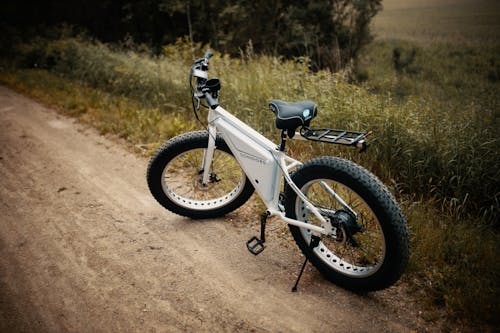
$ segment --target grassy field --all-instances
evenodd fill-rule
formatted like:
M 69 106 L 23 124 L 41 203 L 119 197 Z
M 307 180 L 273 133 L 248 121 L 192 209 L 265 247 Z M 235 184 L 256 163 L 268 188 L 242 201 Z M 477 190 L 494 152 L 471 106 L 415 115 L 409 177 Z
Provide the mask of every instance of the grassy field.
M 354 160 L 378 175 L 398 197 L 408 218 L 412 237 L 410 267 L 404 278 L 430 309 L 444 309 L 450 319 L 461 319 L 480 325 L 498 325 L 500 268 L 497 264 L 500 251 L 498 224 L 500 193 L 500 160 L 498 135 L 500 102 L 500 45 L 495 41 L 498 36 L 492 29 L 500 23 L 488 17 L 498 15 L 496 3 L 491 1 L 384 1 L 385 9 L 373 24 L 379 37 L 365 51 L 358 65 L 358 85 L 348 83 L 353 76 L 349 70 L 335 74 L 325 71 L 313 73 L 300 61 L 289 61 L 243 52 L 240 58 L 232 58 L 216 53 L 211 64 L 211 75 L 220 77 L 222 82 L 221 104 L 272 139 L 277 136 L 267 104 L 273 98 L 288 100 L 313 99 L 319 104 L 319 115 L 314 125 L 374 131 L 372 145 L 365 154 L 322 144 L 311 146 L 298 143 L 290 148 L 294 156 L 303 159 L 316 154 L 335 154 Z M 126 139 L 142 152 L 149 153 L 171 136 L 199 127 L 191 113 L 187 76 L 192 58 L 192 49 L 185 40 L 165 47 L 163 56 L 152 57 L 143 48 L 132 49 L 106 45 L 84 38 L 64 35 L 52 40 L 37 39 L 15 46 L 15 57 L 1 60 L 0 81 L 97 127 L 104 133 L 112 133 Z M 395 49 L 401 56 L 401 63 L 396 66 L 394 58 Z M 437 320 L 439 311 L 430 311 L 429 320 Z M 204 47 L 197 44 L 197 53 L 202 54 Z
M 496 0 L 383 0 L 384 10 L 375 17 L 373 27 L 378 39 L 399 39 L 414 42 L 420 45 L 428 45 L 436 42 L 448 44 L 456 44 L 474 46 L 496 45 L 500 44 L 500 2 Z
M 498 141 L 496 132 L 500 124 L 500 2 L 493 0 L 383 0 L 384 10 L 374 20 L 372 28 L 376 35 L 375 41 L 367 48 L 361 61 L 361 67 L 366 80 L 362 85 L 367 89 L 378 94 L 389 94 L 404 104 L 413 99 L 434 101 L 431 112 L 427 114 L 430 127 L 436 126 L 435 119 L 441 117 L 441 125 L 434 130 L 440 132 L 436 145 L 440 145 L 442 141 L 453 140 L 454 136 L 448 131 L 453 128 L 463 133 L 468 133 L 472 140 L 461 144 L 464 149 L 477 156 L 488 141 Z M 417 214 L 409 217 L 414 227 L 414 237 L 419 238 L 413 249 L 418 253 L 412 257 L 416 270 L 415 278 L 425 272 L 422 280 L 415 283 L 417 292 L 432 305 L 443 305 L 455 316 L 467 315 L 481 308 L 477 315 L 484 321 L 499 324 L 493 316 L 484 316 L 485 311 L 498 312 L 499 305 L 498 294 L 499 269 L 493 268 L 489 279 L 480 281 L 481 274 L 467 273 L 474 271 L 485 271 L 487 262 L 498 262 L 500 254 L 498 226 L 492 229 L 481 227 L 481 219 L 464 223 L 450 214 L 432 216 L 432 212 L 427 221 L 418 221 L 426 214 Z M 472 159 L 449 159 L 448 172 L 457 178 L 466 177 L 478 179 L 477 188 L 483 190 L 493 183 L 495 200 L 499 200 L 498 174 L 491 179 L 482 178 L 483 174 L 468 174 L 455 171 L 454 165 L 471 165 Z M 394 64 L 394 52 L 397 48 L 402 55 L 402 59 L 411 60 L 404 70 L 396 71 Z M 499 154 L 493 147 L 490 153 L 496 157 L 489 161 L 483 160 L 492 168 L 500 167 Z M 454 150 L 449 147 L 442 151 L 443 156 L 449 154 Z M 465 250 L 474 243 L 486 245 Z M 497 211 L 492 218 L 498 222 L 499 217 Z M 482 131 L 486 128 L 491 128 L 489 135 Z M 472 136 L 479 139 L 473 144 Z M 490 298 L 488 292 L 498 296 Z M 478 127 L 471 124 L 483 123 Z

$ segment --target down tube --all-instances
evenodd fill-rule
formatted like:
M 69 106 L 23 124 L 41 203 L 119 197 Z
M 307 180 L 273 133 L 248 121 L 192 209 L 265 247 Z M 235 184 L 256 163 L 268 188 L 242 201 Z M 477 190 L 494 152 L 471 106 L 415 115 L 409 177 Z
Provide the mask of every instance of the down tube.
M 262 145 L 251 137 L 242 129 L 238 128 L 229 122 L 222 118 L 218 118 L 215 123 L 223 138 L 233 153 L 248 178 L 267 206 L 271 205 L 274 208 L 277 204 L 276 193 L 280 193 L 275 189 L 279 186 L 280 176 L 279 167 L 273 152 L 269 148 Z

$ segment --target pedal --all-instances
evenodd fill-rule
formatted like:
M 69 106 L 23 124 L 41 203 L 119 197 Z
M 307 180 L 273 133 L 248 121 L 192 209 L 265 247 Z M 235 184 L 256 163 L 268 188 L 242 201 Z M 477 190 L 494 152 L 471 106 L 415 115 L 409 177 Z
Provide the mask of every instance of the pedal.
M 255 236 L 248 240 L 246 244 L 248 251 L 254 255 L 258 255 L 259 254 L 265 249 L 264 243 L 265 242 L 260 239 L 257 237 Z

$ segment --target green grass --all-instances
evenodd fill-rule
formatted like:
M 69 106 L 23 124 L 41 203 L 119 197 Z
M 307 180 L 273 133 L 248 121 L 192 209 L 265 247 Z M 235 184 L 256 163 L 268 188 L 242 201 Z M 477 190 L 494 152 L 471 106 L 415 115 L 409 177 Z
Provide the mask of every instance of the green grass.
M 56 108 L 61 112 L 79 119 L 98 128 L 101 134 L 109 133 L 125 139 L 142 151 L 149 153 L 163 142 L 165 137 L 170 137 L 195 128 L 195 123 L 184 114 L 180 113 L 173 113 L 167 114 L 157 108 L 145 107 L 138 101 L 127 97 L 114 95 L 99 89 L 84 86 L 43 70 L 20 70 L 13 72 L 4 72 L 0 74 L 0 81 L 5 84 L 46 104 Z
M 468 327 L 470 323 L 498 325 L 499 296 L 498 283 L 500 274 L 497 263 L 500 246 L 498 233 L 476 219 L 458 220 L 434 207 L 433 202 L 425 201 L 408 200 L 403 204 L 404 210 L 410 224 L 412 240 L 412 254 L 406 278 L 410 283 L 414 294 L 431 309 L 445 309 L 450 319 L 461 322 L 465 319 L 469 323 L 462 323 Z M 439 319 L 439 312 L 430 311 L 425 317 L 433 321 Z
M 453 47 L 440 45 L 424 48 L 400 41 L 375 42 L 366 53 L 361 63 L 368 78 L 362 85 L 368 90 L 391 99 L 402 108 L 408 112 L 405 127 L 414 133 L 413 144 L 405 146 L 412 152 L 401 152 L 399 162 L 404 164 L 405 159 L 411 165 L 406 171 L 406 180 L 413 179 L 410 192 L 431 192 L 437 197 L 443 199 L 442 204 L 447 205 L 461 206 L 465 209 L 476 209 L 485 214 L 496 215 L 498 211 L 490 205 L 496 205 L 499 199 L 498 186 L 499 175 L 493 166 L 499 164 L 499 157 L 495 147 L 498 143 L 496 130 L 499 126 L 500 94 L 500 47 Z M 414 60 L 404 71 L 396 72 L 392 62 L 392 53 L 395 48 L 403 49 L 403 54 L 410 54 L 412 50 L 416 51 Z M 475 208 L 466 203 L 469 200 L 476 204 Z
M 379 176 L 399 198 L 409 221 L 412 238 L 412 253 L 409 271 L 405 278 L 433 307 L 444 307 L 450 316 L 462 317 L 477 323 L 497 323 L 500 270 L 498 264 L 498 221 L 500 179 L 497 129 L 499 110 L 498 77 L 499 51 L 493 48 L 434 46 L 424 47 L 406 42 L 382 41 L 372 45 L 360 65 L 365 71 L 365 81 L 361 87 L 347 83 L 348 72 L 335 74 L 326 71 L 311 73 L 301 61 L 288 61 L 244 52 L 239 59 L 216 54 L 211 62 L 211 74 L 222 80 L 221 104 L 270 138 L 278 137 L 268 103 L 273 98 L 288 100 L 312 99 L 319 104 L 319 115 L 312 125 L 374 131 L 371 146 L 365 154 L 331 145 L 297 142 L 289 149 L 295 157 L 305 159 L 317 154 L 331 154 L 353 159 Z M 62 111 L 95 125 L 104 133 L 113 133 L 128 140 L 131 144 L 152 150 L 169 137 L 200 126 L 191 114 L 188 81 L 189 67 L 192 61 L 192 49 L 183 41 L 165 48 L 164 56 L 152 57 L 144 52 L 119 49 L 79 38 L 65 38 L 54 41 L 38 40 L 17 47 L 16 63 L 3 62 L 0 81 Z M 415 61 L 398 73 L 392 66 L 392 52 L 397 46 L 407 53 L 416 48 Z M 202 55 L 201 46 L 197 44 L 197 53 Z

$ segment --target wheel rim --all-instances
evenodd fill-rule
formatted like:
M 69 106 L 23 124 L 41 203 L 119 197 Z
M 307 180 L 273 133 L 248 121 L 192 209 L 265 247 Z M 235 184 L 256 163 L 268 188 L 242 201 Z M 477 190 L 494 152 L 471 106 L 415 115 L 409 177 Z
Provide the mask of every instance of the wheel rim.
M 247 178 L 232 155 L 220 150 L 215 150 L 212 163 L 209 182 L 204 186 L 201 181 L 202 177 L 202 163 L 205 149 L 200 148 L 187 151 L 174 157 L 165 167 L 162 173 L 162 188 L 167 197 L 178 205 L 189 209 L 198 210 L 212 210 L 226 205 L 236 199 L 243 190 Z
M 345 275 L 352 277 L 363 278 L 374 274 L 381 266 L 385 257 L 386 244 L 380 223 L 373 212 L 363 199 L 347 186 L 328 179 L 316 179 L 305 184 L 301 190 L 316 207 L 320 208 L 323 216 L 330 220 L 333 213 L 343 209 L 339 202 L 334 199 L 319 183 L 324 182 L 338 194 L 357 214 L 357 223 L 362 226 L 363 231 L 355 233 L 353 237 L 358 246 L 353 246 L 346 235 L 345 228 L 336 228 L 332 234 L 322 236 L 320 243 L 313 251 L 318 258 L 331 268 Z M 311 224 L 320 225 L 319 221 L 309 210 L 301 199 L 297 197 L 295 208 L 297 219 Z M 299 228 L 302 236 L 308 244 L 311 239 L 311 231 L 305 228 Z

